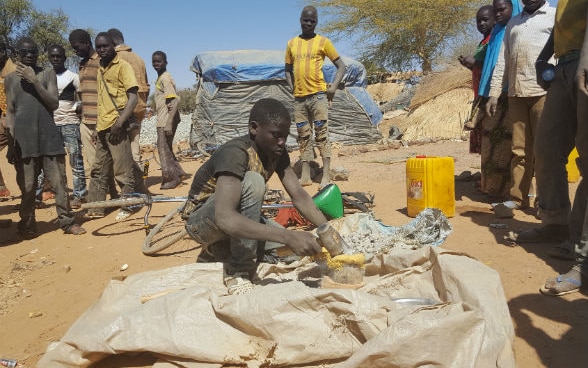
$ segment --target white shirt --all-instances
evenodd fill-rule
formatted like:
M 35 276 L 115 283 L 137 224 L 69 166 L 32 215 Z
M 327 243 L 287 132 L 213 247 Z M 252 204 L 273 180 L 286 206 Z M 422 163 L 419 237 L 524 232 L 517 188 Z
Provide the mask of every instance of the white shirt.
M 538 85 L 536 79 L 535 62 L 551 33 L 555 20 L 555 9 L 546 2 L 542 7 L 538 9 L 532 14 L 528 14 L 524 10 L 519 14 L 511 18 L 506 27 L 503 41 L 491 81 L 490 96 L 499 97 L 504 87 L 508 86 L 508 97 L 532 97 L 545 95 L 546 91 Z
M 76 102 L 76 94 L 78 93 L 80 86 L 79 75 L 69 70 L 65 70 L 65 72 L 57 75 L 57 86 L 59 97 L 59 107 L 54 112 L 54 118 L 55 124 L 59 126 L 63 125 L 76 124 L 80 124 L 80 119 L 76 112 L 77 103 Z

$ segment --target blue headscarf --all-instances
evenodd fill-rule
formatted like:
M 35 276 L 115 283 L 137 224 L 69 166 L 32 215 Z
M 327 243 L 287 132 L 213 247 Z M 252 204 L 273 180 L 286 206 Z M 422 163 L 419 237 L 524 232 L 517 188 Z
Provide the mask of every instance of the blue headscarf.
M 485 97 L 489 96 L 491 78 L 498 58 L 504 35 L 506 26 L 497 23 L 493 28 L 490 40 L 488 44 L 482 71 L 479 87 L 479 95 Z M 511 18 L 519 14 L 523 10 L 519 0 L 512 0 L 512 13 Z

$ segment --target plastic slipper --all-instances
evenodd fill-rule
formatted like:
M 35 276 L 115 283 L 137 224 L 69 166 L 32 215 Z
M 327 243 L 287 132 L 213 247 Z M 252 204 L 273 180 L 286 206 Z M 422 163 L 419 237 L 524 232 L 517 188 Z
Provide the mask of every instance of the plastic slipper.
M 562 279 L 562 275 L 558 275 L 556 278 L 557 285 L 563 282 L 571 283 L 576 286 L 569 290 L 557 292 L 552 288 L 548 288 L 544 285 L 540 288 L 540 292 L 544 295 L 551 296 L 561 296 L 573 293 L 578 292 L 581 286 L 581 282 L 571 278 Z
M 574 260 L 576 259 L 576 255 L 575 250 L 571 249 L 570 248 L 563 245 L 559 245 L 553 247 L 546 252 L 546 254 L 553 258 L 557 259 L 566 260 Z

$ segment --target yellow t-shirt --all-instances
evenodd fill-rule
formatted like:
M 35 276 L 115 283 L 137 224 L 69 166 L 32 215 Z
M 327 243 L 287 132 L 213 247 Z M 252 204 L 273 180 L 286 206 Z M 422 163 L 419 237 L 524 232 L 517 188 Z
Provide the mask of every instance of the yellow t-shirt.
M 97 79 L 98 89 L 98 117 L 96 129 L 98 131 L 106 130 L 114 124 L 119 116 L 119 111 L 123 110 L 128 101 L 126 92 L 130 89 L 138 86 L 134 72 L 130 64 L 116 56 L 106 68 L 100 66 Z M 104 82 L 106 82 L 108 89 L 105 87 Z M 115 107 L 112 100 L 114 98 Z
M 320 92 L 325 92 L 327 87 L 322 70 L 325 56 L 334 61 L 340 57 L 331 41 L 327 38 L 316 34 L 312 39 L 304 39 L 298 36 L 290 40 L 287 45 L 285 59 L 285 63 L 293 66 L 294 84 L 293 96 L 297 97 L 302 97 Z
M 583 43 L 586 25 L 586 18 L 588 7 L 588 0 L 559 0 L 557 5 L 554 28 L 554 49 L 556 57 L 560 57 L 572 51 L 581 51 Z

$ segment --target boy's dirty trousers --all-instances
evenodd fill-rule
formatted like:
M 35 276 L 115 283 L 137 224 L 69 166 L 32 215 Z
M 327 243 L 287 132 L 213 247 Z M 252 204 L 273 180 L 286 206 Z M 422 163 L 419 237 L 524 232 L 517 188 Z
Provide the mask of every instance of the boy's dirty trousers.
M 284 245 L 273 242 L 231 237 L 222 231 L 215 223 L 215 196 L 214 194 L 196 210 L 190 214 L 186 222 L 186 228 L 191 237 L 202 244 L 204 248 L 211 245 L 229 248 L 228 269 L 228 274 L 245 271 L 251 272 L 256 269 L 258 261 L 262 259 L 264 250 L 273 249 Z M 248 171 L 242 181 L 239 213 L 253 221 L 264 223 L 270 226 L 282 227 L 273 221 L 261 217 L 261 210 L 266 190 L 266 184 L 264 179 L 259 173 Z

